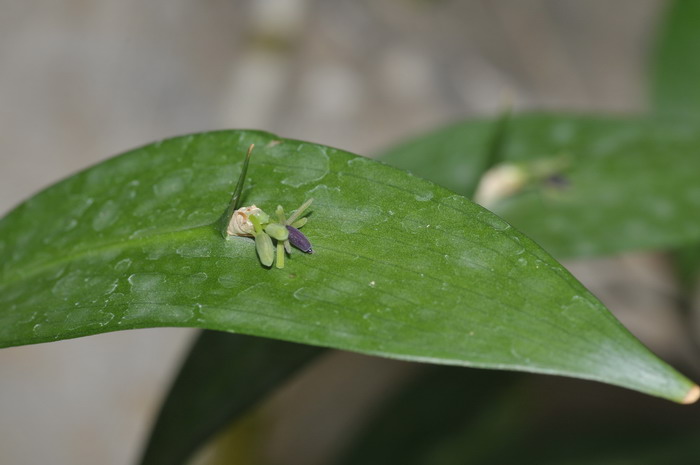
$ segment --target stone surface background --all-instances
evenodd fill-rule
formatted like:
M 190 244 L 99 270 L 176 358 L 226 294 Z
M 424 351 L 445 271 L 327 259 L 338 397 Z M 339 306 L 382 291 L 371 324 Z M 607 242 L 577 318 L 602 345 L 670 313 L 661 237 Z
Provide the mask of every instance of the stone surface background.
M 496 112 L 506 91 L 514 98 L 516 107 L 621 112 L 644 110 L 646 57 L 664 2 L 660 0 L 461 0 L 92 0 L 0 0 L 0 212 L 5 212 L 41 188 L 87 166 L 138 145 L 177 134 L 230 127 L 264 129 L 289 137 L 310 140 L 369 155 L 411 134 L 463 117 Z M 179 328 L 125 332 L 0 351 L 0 464 L 133 464 L 152 416 L 192 333 Z M 645 326 L 623 312 L 628 305 L 652 319 L 663 302 L 641 298 L 636 302 L 614 301 L 621 288 L 667 289 L 663 270 L 639 277 L 630 271 L 651 258 L 634 256 L 602 263 L 603 270 L 619 270 L 598 281 L 601 294 L 641 336 L 663 350 L 664 325 Z M 325 449 L 315 453 L 296 451 L 297 463 L 320 463 Z M 574 269 L 594 287 L 600 274 L 578 264 Z M 392 371 L 375 360 L 363 365 L 365 372 Z M 283 437 L 281 448 L 304 438 L 298 430 Z M 360 364 L 360 356 L 337 356 L 341 363 Z M 643 281 L 615 281 L 625 273 Z

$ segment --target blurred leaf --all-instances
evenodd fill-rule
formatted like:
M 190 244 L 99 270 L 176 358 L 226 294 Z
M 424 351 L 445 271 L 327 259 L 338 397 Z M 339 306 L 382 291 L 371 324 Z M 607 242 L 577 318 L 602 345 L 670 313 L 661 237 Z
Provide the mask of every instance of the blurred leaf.
M 558 435 L 537 437 L 537 443 L 543 444 L 543 447 L 532 448 L 532 442 L 513 448 L 503 448 L 504 454 L 483 463 L 488 464 L 512 463 L 538 465 L 683 465 L 695 463 L 700 452 L 698 445 L 698 435 L 700 431 L 680 432 L 676 435 L 662 434 L 647 434 L 635 427 L 635 434 L 612 435 L 607 431 L 601 433 L 593 431 L 561 439 Z
M 676 0 L 669 3 L 664 23 L 661 29 L 653 64 L 653 93 L 652 98 L 653 110 L 660 114 L 696 118 L 700 117 L 700 58 L 697 53 L 700 48 L 700 2 L 689 0 Z M 692 295 L 700 277 L 700 241 L 687 247 L 673 251 L 673 259 L 682 290 L 683 307 L 689 308 Z
M 481 174 L 479 178 L 480 184 L 484 174 L 486 172 L 492 171 L 503 163 L 505 155 L 504 150 L 508 136 L 509 124 L 512 113 L 509 107 L 494 121 L 490 142 L 485 154 L 486 158 L 479 168 Z M 469 190 L 462 194 L 469 198 L 476 199 L 477 189 L 478 185 L 471 185 Z
M 652 73 L 652 105 L 655 112 L 662 115 L 697 119 L 700 115 L 700 58 L 697 53 L 700 48 L 700 2 L 693 0 L 676 0 L 669 3 L 665 20 L 661 28 L 654 58 Z
M 491 449 L 491 454 L 485 460 L 474 462 L 483 465 L 509 463 L 540 465 L 595 465 L 602 464 L 617 465 L 630 464 L 653 465 L 657 464 L 682 465 L 695 462 L 700 450 L 697 439 L 700 428 L 696 406 L 680 410 L 676 405 L 660 404 L 652 399 L 623 397 L 611 390 L 587 389 L 587 385 L 581 385 L 582 389 L 566 389 L 567 382 L 559 383 L 555 381 L 549 390 L 534 390 L 522 401 L 530 407 L 530 413 L 518 432 L 507 431 L 508 436 L 499 446 Z M 563 387 L 563 392 L 550 390 Z M 543 445 L 533 448 L 533 444 Z
M 433 464 L 478 463 L 496 448 L 509 441 L 509 432 L 518 433 L 528 406 L 514 389 L 522 377 L 511 373 L 464 370 L 442 367 L 433 367 L 423 373 L 376 413 L 360 436 L 350 444 L 347 452 L 336 463 L 344 465 L 375 465 L 394 463 L 405 465 Z
M 689 297 L 694 291 L 700 283 L 700 242 L 691 246 L 688 246 L 673 252 L 672 255 L 674 266 L 680 284 L 684 294 Z
M 544 114 L 531 114 L 512 117 L 504 148 L 504 158 L 530 175 L 531 179 L 515 194 L 489 207 L 558 257 L 581 257 L 617 253 L 628 250 L 677 247 L 700 240 L 700 224 L 696 216 L 700 206 L 700 134 L 694 127 L 651 120 Z M 484 121 L 468 121 L 423 137 L 391 151 L 385 160 L 396 166 L 412 171 L 456 191 L 471 191 L 487 155 L 485 144 L 491 127 Z M 563 167 L 551 177 L 536 176 L 545 164 Z M 445 146 L 432 146 L 432 141 L 441 138 L 454 142 Z
M 429 369 L 376 411 L 360 435 L 351 442 L 335 463 L 345 465 L 399 463 L 407 465 L 431 465 L 466 464 L 474 465 L 525 464 L 541 465 L 576 464 L 692 464 L 700 451 L 697 439 L 699 427 L 697 406 L 685 408 L 640 396 L 629 396 L 617 390 L 587 383 L 573 383 L 562 378 L 542 380 L 520 374 L 458 370 L 444 366 Z
M 393 166 L 411 171 L 420 176 L 462 195 L 471 197 L 477 186 L 484 171 L 489 168 L 489 158 L 493 150 L 494 135 L 498 133 L 499 124 L 497 119 L 475 119 L 437 129 L 403 143 L 380 155 L 381 160 Z M 500 146 L 499 153 L 504 149 Z
M 142 464 L 182 464 L 211 437 L 266 396 L 282 382 L 324 351 L 314 347 L 211 331 L 204 331 L 199 337 L 191 349 L 159 413 L 142 459 Z
M 235 332 L 407 360 L 565 375 L 612 383 L 681 402 L 695 385 L 645 349 L 584 287 L 542 249 L 498 217 L 452 192 L 383 164 L 334 149 L 257 132 L 226 131 L 175 138 L 138 149 L 84 171 L 36 195 L 0 221 L 0 347 L 35 343 L 118 330 L 162 326 L 187 326 Z M 226 209 L 243 155 L 252 142 L 257 148 L 249 170 L 249 189 L 243 193 L 244 202 L 272 211 L 279 202 L 290 208 L 311 197 L 316 199 L 305 231 L 317 253 L 308 255 L 295 251 L 284 270 L 264 269 L 256 258 L 254 243 L 248 238 L 222 239 L 217 226 Z

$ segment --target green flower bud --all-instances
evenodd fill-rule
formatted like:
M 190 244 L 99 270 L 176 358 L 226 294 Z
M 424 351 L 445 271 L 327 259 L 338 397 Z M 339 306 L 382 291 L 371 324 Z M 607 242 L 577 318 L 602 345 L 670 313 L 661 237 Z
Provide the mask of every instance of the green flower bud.
M 278 241 L 283 241 L 287 240 L 289 235 L 288 231 L 286 227 L 278 223 L 269 223 L 265 228 L 265 232 L 270 236 Z
M 280 269 L 284 268 L 285 250 L 282 242 L 278 242 L 276 246 L 277 250 L 276 266 L 279 270 Z
M 273 245 L 272 241 L 269 235 L 264 232 L 260 232 L 255 236 L 255 240 L 256 248 L 259 258 L 261 262 L 264 266 L 269 267 L 273 265 L 275 254 L 275 249 Z
M 304 226 L 307 222 L 308 218 L 307 217 L 303 217 L 291 224 L 291 226 L 295 227 L 295 228 L 299 229 Z
M 263 211 L 261 209 L 258 213 L 257 211 L 253 216 L 257 217 L 260 223 L 264 225 L 270 221 L 269 219 L 269 215 Z

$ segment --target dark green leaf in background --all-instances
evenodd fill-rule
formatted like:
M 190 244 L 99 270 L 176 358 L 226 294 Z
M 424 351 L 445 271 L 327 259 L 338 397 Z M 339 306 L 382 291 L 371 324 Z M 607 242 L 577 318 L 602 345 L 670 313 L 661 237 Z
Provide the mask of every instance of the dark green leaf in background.
M 680 122 L 681 118 L 696 122 L 700 114 L 700 57 L 698 53 L 700 46 L 700 3 L 693 0 L 677 0 L 669 3 L 665 18 L 652 62 L 652 110 L 657 114 Z M 678 306 L 683 318 L 688 319 L 684 326 L 697 350 L 699 338 L 693 324 L 697 295 L 696 290 L 700 280 L 700 240 L 682 247 L 674 247 L 671 256 L 679 286 L 679 299 Z M 696 212 L 694 220 L 698 221 Z
M 213 435 L 219 431 L 233 419 L 242 414 L 268 395 L 290 376 L 324 351 L 315 347 L 212 331 L 204 331 L 199 337 L 190 351 L 163 405 L 142 458 L 142 464 L 172 465 L 185 463 L 189 457 Z
M 404 387 L 402 391 L 377 411 L 367 426 L 335 463 L 342 465 L 381 465 L 395 463 L 406 465 L 446 465 L 460 463 L 477 464 L 511 440 L 510 433 L 519 434 L 524 418 L 530 407 L 516 390 L 523 378 L 520 374 L 501 372 L 489 372 L 441 367 L 431 367 Z
M 672 251 L 672 259 L 677 278 L 680 285 L 681 291 L 687 298 L 691 298 L 700 283 L 700 243 Z
M 544 378 L 507 373 L 459 370 L 449 367 L 430 367 L 379 408 L 333 463 L 345 465 L 367 465 L 393 463 L 408 465 L 429 465 L 572 464 L 649 464 L 683 465 L 694 463 L 700 451 L 697 435 L 700 430 L 697 406 L 686 408 L 645 397 L 630 395 L 604 386 L 572 382 L 562 378 Z
M 494 136 L 498 131 L 498 123 L 495 119 L 477 119 L 455 124 L 434 130 L 400 144 L 381 154 L 379 158 L 390 165 L 402 168 L 462 195 L 471 197 L 476 188 L 483 173 L 488 167 L 489 150 L 492 146 Z
M 700 88 L 698 84 L 700 77 L 700 60 L 697 55 L 700 48 L 700 2 L 693 0 L 679 0 L 668 3 L 665 20 L 661 28 L 652 67 L 652 110 L 659 115 L 696 120 L 700 117 Z
M 542 249 L 497 216 L 450 191 L 386 165 L 323 146 L 281 139 L 267 133 L 226 131 L 175 138 L 138 149 L 94 167 L 49 188 L 18 207 L 0 222 L 0 346 L 42 342 L 110 331 L 159 326 L 186 326 L 235 332 L 407 360 L 557 374 L 607 382 L 682 402 L 695 386 L 643 347 L 588 291 Z M 243 201 L 273 211 L 277 203 L 294 207 L 310 197 L 316 198 L 305 231 L 317 252 L 312 255 L 294 253 L 283 270 L 262 268 L 255 256 L 253 241 L 247 238 L 221 239 L 217 221 L 226 209 L 245 151 L 252 142 L 257 145 Z

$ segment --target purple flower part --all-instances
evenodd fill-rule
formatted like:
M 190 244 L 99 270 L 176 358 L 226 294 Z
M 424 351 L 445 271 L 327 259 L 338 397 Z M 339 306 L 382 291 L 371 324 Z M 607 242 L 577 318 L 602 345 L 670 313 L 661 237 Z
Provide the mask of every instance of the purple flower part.
M 553 174 L 546 179 L 546 183 L 555 188 L 564 189 L 570 187 L 570 181 L 567 177 L 562 174 Z
M 289 231 L 289 235 L 288 239 L 291 244 L 303 252 L 308 253 L 313 253 L 313 251 L 310 243 L 306 236 L 297 229 L 290 225 L 286 225 L 287 230 Z

